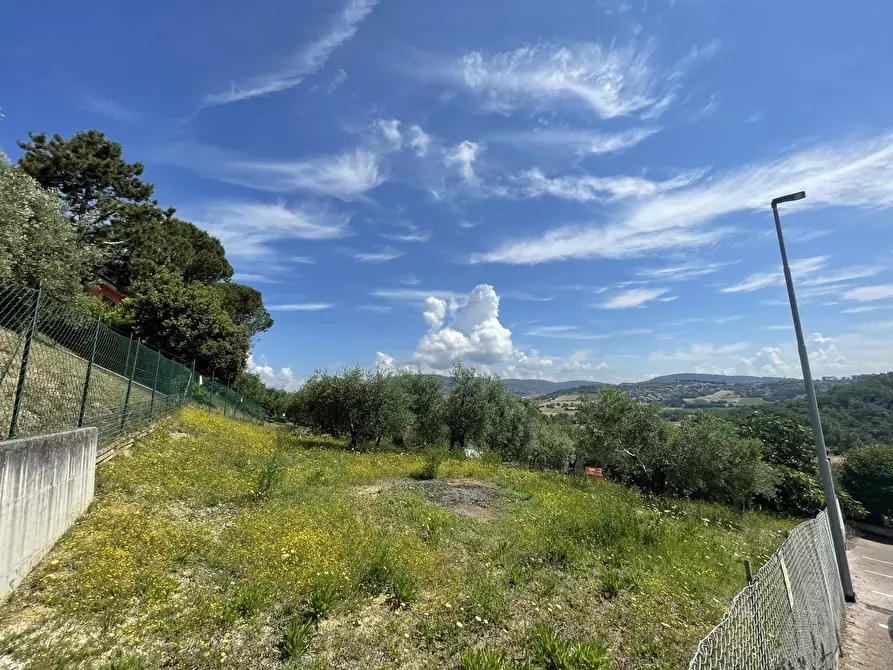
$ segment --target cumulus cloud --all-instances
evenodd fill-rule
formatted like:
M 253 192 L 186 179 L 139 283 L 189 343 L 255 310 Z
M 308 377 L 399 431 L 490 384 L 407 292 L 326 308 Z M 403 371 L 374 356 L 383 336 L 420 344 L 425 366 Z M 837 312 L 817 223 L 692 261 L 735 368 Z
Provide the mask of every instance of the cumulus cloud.
M 303 379 L 296 378 L 291 369 L 287 367 L 282 367 L 277 371 L 269 364 L 265 356 L 261 355 L 255 361 L 253 355 L 249 354 L 246 368 L 248 373 L 257 374 L 263 383 L 270 387 L 283 389 L 287 391 L 294 391 L 300 388 L 303 383 Z
M 423 315 L 425 321 L 431 330 L 440 330 L 447 311 L 447 304 L 444 300 L 431 296 L 426 299 Z
M 454 360 L 459 359 L 501 376 L 547 379 L 572 375 L 577 378 L 590 379 L 593 372 L 607 369 L 607 363 L 593 364 L 588 351 L 580 351 L 568 356 L 546 356 L 533 349 L 524 351 L 514 347 L 510 330 L 499 322 L 499 297 L 494 288 L 486 283 L 475 287 L 467 297 L 456 298 L 444 292 L 434 295 L 430 293 L 422 301 L 422 316 L 428 330 L 418 342 L 415 351 L 403 358 L 396 358 L 380 351 L 377 356 L 377 364 L 387 365 L 392 369 L 420 367 L 424 370 L 442 372 L 450 368 Z M 395 299 L 415 299 L 426 292 L 398 289 L 396 295 L 387 294 Z M 558 338 L 574 334 L 556 330 Z M 568 337 L 565 339 L 589 339 L 585 337 Z M 605 336 L 592 336 L 599 339 Z
M 325 64 L 333 52 L 352 38 L 360 25 L 378 3 L 378 0 L 351 0 L 336 18 L 328 31 L 305 46 L 295 55 L 274 72 L 255 77 L 242 84 L 232 83 L 230 90 L 205 96 L 203 103 L 203 107 L 227 104 L 289 89 L 300 84 L 309 76 L 319 71 Z

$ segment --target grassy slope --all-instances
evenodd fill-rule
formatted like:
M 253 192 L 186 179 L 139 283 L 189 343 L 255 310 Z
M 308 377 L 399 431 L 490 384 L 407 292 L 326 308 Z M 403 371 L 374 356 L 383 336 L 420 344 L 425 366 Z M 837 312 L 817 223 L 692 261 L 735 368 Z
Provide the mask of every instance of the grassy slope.
M 0 610 L 0 667 L 14 662 L 30 668 L 119 667 L 265 668 L 283 665 L 278 649 L 286 623 L 309 607 L 324 612 L 305 654 L 287 663 L 304 667 L 456 667 L 463 648 L 484 645 L 505 650 L 509 663 L 520 666 L 529 658 L 530 640 L 537 627 L 548 626 L 568 643 L 600 641 L 611 647 L 609 668 L 683 668 L 699 639 L 720 619 L 731 597 L 745 582 L 740 560 L 748 556 L 760 565 L 777 546 L 789 523 L 756 514 L 736 515 L 723 507 L 659 500 L 650 502 L 622 487 L 473 461 L 446 461 L 439 471 L 442 478 L 469 478 L 497 486 L 501 492 L 490 519 L 466 518 L 429 503 L 420 490 L 387 484 L 420 470 L 419 456 L 388 453 L 357 454 L 314 448 L 312 439 L 276 440 L 275 432 L 187 409 L 152 435 L 99 469 L 97 501 Z M 268 496 L 256 501 L 254 492 L 276 449 L 283 450 L 284 477 Z

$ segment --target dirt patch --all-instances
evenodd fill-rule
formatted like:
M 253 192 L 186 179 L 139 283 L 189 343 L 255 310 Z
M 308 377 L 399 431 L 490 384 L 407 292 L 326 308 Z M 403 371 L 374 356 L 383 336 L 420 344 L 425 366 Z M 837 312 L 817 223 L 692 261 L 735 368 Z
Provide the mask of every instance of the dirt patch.
M 496 485 L 468 479 L 422 480 L 400 479 L 355 488 L 356 492 L 362 496 L 376 496 L 385 491 L 401 488 L 421 492 L 430 503 L 451 511 L 462 516 L 483 520 L 495 518 L 498 514 L 498 502 L 506 496 Z
M 170 437 L 175 440 L 179 440 L 191 437 L 193 436 L 189 433 L 180 431 L 174 431 L 169 433 Z

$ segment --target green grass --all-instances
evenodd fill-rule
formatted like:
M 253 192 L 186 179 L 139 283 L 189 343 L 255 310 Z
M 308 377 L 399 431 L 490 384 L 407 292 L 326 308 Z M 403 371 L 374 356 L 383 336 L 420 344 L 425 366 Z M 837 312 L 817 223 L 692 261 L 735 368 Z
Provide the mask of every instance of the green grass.
M 767 404 L 766 400 L 760 397 L 742 397 L 737 401 L 737 406 L 753 406 L 758 405 Z
M 198 409 L 186 409 L 98 470 L 98 499 L 0 610 L 0 666 L 35 668 L 92 667 L 265 668 L 269 667 L 684 668 L 698 640 L 715 625 L 744 581 L 742 559 L 763 563 L 793 524 L 752 513 L 740 516 L 720 506 L 647 498 L 624 487 L 469 460 L 444 460 L 433 482 L 414 479 L 425 463 L 422 454 L 340 452 L 340 442 L 326 438 L 278 438 L 274 430 L 230 421 Z M 455 481 L 482 483 L 490 496 L 485 515 L 459 514 L 448 497 L 431 502 L 434 485 L 448 491 Z

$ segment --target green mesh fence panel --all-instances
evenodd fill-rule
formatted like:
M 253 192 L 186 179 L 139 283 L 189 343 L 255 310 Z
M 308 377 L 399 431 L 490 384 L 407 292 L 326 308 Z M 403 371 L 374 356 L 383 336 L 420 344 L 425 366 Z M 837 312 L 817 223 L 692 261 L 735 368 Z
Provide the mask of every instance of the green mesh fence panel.
M 0 279 L 0 434 L 9 437 L 41 434 L 81 426 L 96 426 L 99 432 L 100 453 L 119 438 L 173 411 L 187 402 L 193 402 L 233 419 L 262 423 L 265 415 L 263 408 L 207 375 L 195 373 L 192 368 L 102 324 L 99 320 L 64 303 L 43 292 Z

